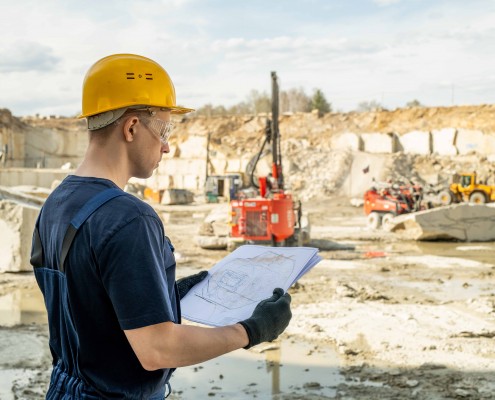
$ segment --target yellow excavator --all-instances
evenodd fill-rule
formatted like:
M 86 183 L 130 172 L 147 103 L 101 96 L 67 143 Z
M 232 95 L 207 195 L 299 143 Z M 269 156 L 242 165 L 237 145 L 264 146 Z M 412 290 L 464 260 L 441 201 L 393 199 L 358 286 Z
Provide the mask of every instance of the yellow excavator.
M 443 205 L 449 205 L 453 203 L 468 202 L 476 204 L 482 204 L 495 201 L 495 186 L 477 182 L 477 175 L 475 171 L 470 173 L 455 174 L 453 180 L 448 189 L 444 190 L 439 193 L 439 202 Z

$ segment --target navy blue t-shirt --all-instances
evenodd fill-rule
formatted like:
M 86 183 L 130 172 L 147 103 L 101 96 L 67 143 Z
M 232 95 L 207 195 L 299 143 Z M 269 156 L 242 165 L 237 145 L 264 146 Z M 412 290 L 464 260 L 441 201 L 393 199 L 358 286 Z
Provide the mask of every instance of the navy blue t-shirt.
M 65 267 L 69 305 L 78 340 L 76 360 L 61 360 L 69 373 L 79 372 L 81 378 L 108 398 L 149 398 L 154 394 L 162 392 L 172 370 L 164 369 L 150 372 L 143 369 L 132 349 L 123 331 L 169 321 L 180 323 L 179 301 L 175 292 L 175 260 L 160 219 L 152 207 L 128 193 L 111 200 L 99 208 L 79 229 L 66 260 Z M 70 221 L 86 202 L 100 192 L 109 188 L 118 188 L 113 182 L 105 179 L 68 176 L 52 193 L 45 202 L 39 223 L 39 231 L 44 250 L 44 265 L 58 270 L 63 238 Z

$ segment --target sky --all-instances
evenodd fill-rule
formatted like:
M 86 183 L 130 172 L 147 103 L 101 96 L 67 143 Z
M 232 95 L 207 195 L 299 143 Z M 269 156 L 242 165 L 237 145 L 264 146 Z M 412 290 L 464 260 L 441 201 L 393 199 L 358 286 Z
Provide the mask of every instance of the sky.
M 270 71 L 277 71 L 281 90 L 302 89 L 310 96 L 319 88 L 335 111 L 346 112 L 355 110 L 361 102 L 375 101 L 388 109 L 401 108 L 414 99 L 426 106 L 445 106 L 495 103 L 495 0 L 90 0 L 0 0 L 3 21 L 0 45 L 0 108 L 8 108 L 15 116 L 36 115 L 74 116 L 80 112 L 82 84 L 86 72 L 94 62 L 110 54 L 133 53 L 152 58 L 165 68 L 174 82 L 178 104 L 196 109 L 206 104 L 230 106 L 246 100 L 252 90 L 270 93 Z

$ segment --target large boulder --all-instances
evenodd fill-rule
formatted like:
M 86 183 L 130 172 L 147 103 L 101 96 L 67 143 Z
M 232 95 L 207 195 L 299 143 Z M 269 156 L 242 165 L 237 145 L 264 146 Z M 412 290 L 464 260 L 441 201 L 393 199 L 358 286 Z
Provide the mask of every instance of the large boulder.
M 495 240 L 495 204 L 489 204 L 480 205 L 474 204 L 464 203 L 449 206 L 436 208 L 415 213 L 408 214 L 394 218 L 391 223 L 390 230 L 413 240 L 431 241 L 436 240 L 455 240 L 471 242 L 482 241 L 491 241 Z
M 31 271 L 32 267 L 30 264 L 30 255 L 32 239 L 32 235 L 36 219 L 39 213 L 39 207 L 22 204 L 14 201 L 6 200 L 0 200 L 0 230 L 2 239 L 0 242 L 0 272 L 12 272 Z

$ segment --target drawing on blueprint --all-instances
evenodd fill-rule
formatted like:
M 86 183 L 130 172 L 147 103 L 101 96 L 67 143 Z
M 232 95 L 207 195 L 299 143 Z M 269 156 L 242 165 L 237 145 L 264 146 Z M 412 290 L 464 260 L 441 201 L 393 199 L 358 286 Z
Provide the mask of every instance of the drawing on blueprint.
M 210 303 L 228 310 L 244 307 L 253 303 L 258 303 L 268 297 L 266 293 L 271 293 L 274 288 L 284 283 L 291 277 L 295 267 L 295 262 L 292 257 L 287 257 L 274 251 L 268 251 L 253 258 L 237 258 L 230 261 L 219 271 L 212 274 L 204 286 L 196 291 L 195 295 L 200 297 Z

